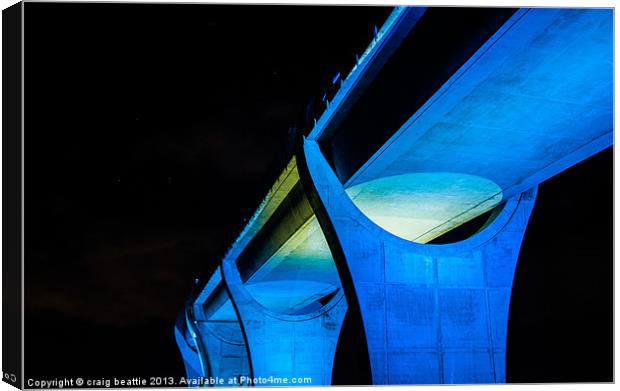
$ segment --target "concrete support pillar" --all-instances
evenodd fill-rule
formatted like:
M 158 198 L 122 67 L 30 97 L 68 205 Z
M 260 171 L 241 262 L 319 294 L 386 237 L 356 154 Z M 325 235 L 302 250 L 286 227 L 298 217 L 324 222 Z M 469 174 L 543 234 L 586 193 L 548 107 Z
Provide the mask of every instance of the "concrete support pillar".
M 521 241 L 535 200 L 536 188 L 508 200 L 495 219 L 480 232 L 461 242 L 442 245 L 419 244 L 394 236 L 371 221 L 352 203 L 315 141 L 305 140 L 306 181 L 313 184 L 316 193 L 310 200 L 326 235 L 331 237 L 330 246 L 340 247 L 332 249 L 349 305 L 359 307 L 367 341 L 373 384 L 505 383 L 505 357 L 508 311 L 513 277 Z
M 188 323 L 187 315 L 187 311 L 185 308 L 177 317 L 175 324 L 175 338 L 181 353 L 186 371 L 186 375 L 188 379 L 197 379 L 206 376 L 206 369 L 205 362 L 202 360 L 201 353 L 196 342 L 197 336 L 193 329 Z
M 203 292 L 185 312 L 186 325 L 184 329 L 179 324 L 176 328 L 178 333 L 177 342 L 181 348 L 187 372 L 189 378 L 201 381 L 197 386 L 219 386 L 226 387 L 248 385 L 239 379 L 250 377 L 250 365 L 244 338 L 239 321 L 234 313 L 229 316 L 215 318 L 211 315 L 220 307 L 229 300 L 228 294 L 222 284 L 221 272 L 219 268 L 213 273 Z M 180 343 L 179 337 L 183 331 L 185 335 Z M 231 379 L 236 379 L 235 383 L 230 383 Z
M 321 308 L 311 313 L 300 315 L 287 315 L 274 312 L 260 305 L 249 293 L 243 284 L 233 257 L 226 257 L 222 264 L 223 276 L 240 320 L 249 352 L 253 378 L 276 378 L 287 379 L 288 383 L 273 383 L 253 384 L 257 386 L 300 385 L 314 386 L 331 384 L 332 369 L 338 337 L 347 307 L 342 291 L 336 294 Z
M 204 348 L 208 371 L 206 375 L 213 379 L 222 379 L 223 383 L 213 385 L 226 387 L 247 385 L 241 380 L 250 376 L 250 371 L 247 351 L 239 323 L 237 322 L 226 322 L 196 321 L 196 329 L 199 331 L 198 336 L 200 342 Z M 230 384 L 229 379 L 236 379 L 236 383 Z

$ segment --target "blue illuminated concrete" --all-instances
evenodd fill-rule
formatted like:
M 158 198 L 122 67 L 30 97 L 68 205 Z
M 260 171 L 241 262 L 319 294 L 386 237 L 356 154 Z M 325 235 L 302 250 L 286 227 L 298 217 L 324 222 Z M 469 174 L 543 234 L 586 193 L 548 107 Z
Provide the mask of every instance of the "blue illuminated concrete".
M 238 262 L 240 255 L 244 253 L 254 240 L 257 234 L 265 228 L 268 222 L 279 209 L 296 187 L 300 186 L 296 160 L 294 157 L 286 167 L 240 235 L 230 248 L 227 257 L 234 257 L 242 275 L 248 276 L 244 279 L 244 286 L 252 297 L 262 306 L 271 311 L 290 315 L 315 311 L 320 305 L 316 301 L 336 292 L 341 286 L 329 247 L 309 204 L 306 204 L 307 211 L 287 210 L 278 227 L 285 231 L 289 230 L 288 236 L 252 273 L 247 273 L 248 268 L 256 265 L 252 262 Z M 196 303 L 207 303 L 215 288 L 210 281 L 201 291 L 196 299 Z M 307 217 L 297 230 L 290 230 L 287 226 L 296 226 L 291 221 L 300 222 L 299 213 Z
M 375 224 L 355 206 L 322 154 L 316 142 L 307 140 L 303 146 L 309 174 L 316 189 L 317 215 L 323 227 L 336 237 L 344 259 L 337 260 L 347 300 L 351 306 L 358 306 L 361 313 L 369 352 L 373 384 L 495 383 L 505 381 L 505 356 L 508 309 L 513 277 L 521 241 L 535 200 L 536 188 L 510 198 L 492 222 L 480 232 L 461 242 L 443 245 L 418 244 L 395 236 Z
M 424 14 L 424 9 L 397 8 L 328 106 L 296 157 L 304 174 L 299 176 L 296 158 L 292 160 L 206 284 L 201 289 L 184 315 L 185 324 L 174 331 L 189 375 L 311 378 L 309 385 L 330 385 L 337 341 L 346 311 L 361 314 L 374 384 L 479 383 L 504 382 L 507 315 L 514 271 L 523 234 L 533 205 L 537 184 L 613 144 L 613 11 L 600 9 L 521 9 L 417 111 L 396 132 L 345 184 L 340 183 L 318 147 L 337 131 L 337 125 L 402 40 Z M 262 231 L 286 198 L 301 181 L 315 213 L 284 241 L 247 279 L 242 279 L 237 261 Z M 464 241 L 443 245 L 423 244 L 495 207 L 493 217 L 481 231 Z
M 342 291 L 337 292 L 326 304 L 312 312 L 296 315 L 289 315 L 271 311 L 260 304 L 250 293 L 242 281 L 235 263 L 235 258 L 230 254 L 222 261 L 222 271 L 245 333 L 246 340 L 252 365 L 252 374 L 254 378 L 267 378 L 272 377 L 290 380 L 300 378 L 305 379 L 304 386 L 330 385 L 337 341 L 347 307 Z M 268 386 L 275 384 L 260 384 Z
M 441 87 L 358 171 L 346 184 L 347 188 L 382 178 L 411 173 L 431 173 L 454 172 L 487 179 L 498 185 L 505 199 L 518 194 L 613 144 L 613 11 L 609 9 L 540 9 L 521 9 Z M 424 243 L 464 222 L 460 214 L 455 215 L 417 240 Z M 470 210 L 464 204 L 461 211 Z
M 252 384 L 267 386 L 291 384 L 292 380 L 303 379 L 303 385 L 314 386 L 331 384 L 333 362 L 337 343 L 347 306 L 330 250 L 316 218 L 312 215 L 268 258 L 245 281 L 241 276 L 238 260 L 269 220 L 279 209 L 290 193 L 300 185 L 296 160 L 292 159 L 244 230 L 225 255 L 220 268 L 213 274 L 194 300 L 192 308 L 196 321 L 193 326 L 197 331 L 199 345 L 205 346 L 200 352 L 207 362 L 209 376 L 229 378 L 245 371 L 246 377 L 260 379 L 274 378 L 283 383 Z M 285 217 L 282 224 L 288 225 Z M 290 214 L 296 210 L 286 210 Z M 249 367 L 245 366 L 245 356 Z
M 487 179 L 465 174 L 446 172 L 415 172 L 404 174 L 384 177 L 358 184 L 346 189 L 347 193 L 359 209 L 375 223 L 392 233 L 404 239 L 422 243 L 427 242 L 441 232 L 446 232 L 467 221 L 497 206 L 503 199 L 502 191 L 497 184 Z M 438 225 L 443 227 L 442 231 L 437 230 Z
M 221 276 L 219 267 L 211 277 L 202 293 L 209 292 L 207 297 L 212 300 L 203 301 L 199 298 L 194 303 L 188 320 L 189 328 L 194 334 L 195 343 L 201 355 L 203 371 L 201 376 L 209 377 L 215 379 L 224 379 L 224 383 L 215 385 L 226 386 L 232 386 L 227 382 L 231 379 L 237 379 L 235 385 L 247 385 L 241 380 L 251 375 L 250 364 L 247 353 L 247 348 L 241 326 Z
M 205 375 L 205 368 L 195 341 L 195 336 L 187 327 L 186 310 L 184 309 L 178 316 L 175 325 L 175 338 L 183 359 L 184 364 L 186 371 L 186 376 L 189 378 L 198 378 Z
M 329 247 L 315 217 L 310 217 L 308 221 L 287 240 L 244 284 L 249 293 L 263 306 L 278 313 L 296 314 L 315 310 L 316 301 L 337 291 L 340 287 L 340 282 Z

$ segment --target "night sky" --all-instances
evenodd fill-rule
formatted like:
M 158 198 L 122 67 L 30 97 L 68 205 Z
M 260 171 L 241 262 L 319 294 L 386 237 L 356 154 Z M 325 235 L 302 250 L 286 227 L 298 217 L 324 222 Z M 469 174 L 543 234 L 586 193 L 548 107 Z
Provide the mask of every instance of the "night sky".
M 308 103 L 321 97 L 338 71 L 347 73 L 373 37 L 373 26 L 380 26 L 392 9 L 385 7 L 324 7 L 74 4 L 26 3 L 25 52 L 25 207 L 26 379 L 57 377 L 180 376 L 185 372 L 173 336 L 174 319 L 191 291 L 194 282 L 217 263 L 273 183 L 291 153 L 292 128 L 308 131 Z M 542 185 L 520 257 L 510 321 L 508 381 L 550 381 L 611 380 L 612 284 L 612 153 L 610 149 Z

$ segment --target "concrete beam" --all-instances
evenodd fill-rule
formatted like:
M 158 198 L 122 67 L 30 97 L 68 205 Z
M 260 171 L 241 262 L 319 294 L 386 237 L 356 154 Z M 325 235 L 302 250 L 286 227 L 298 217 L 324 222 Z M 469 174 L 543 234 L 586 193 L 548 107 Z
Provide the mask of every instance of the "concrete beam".
M 310 133 L 309 138 L 318 140 L 329 139 L 349 110 L 357 101 L 380 70 L 401 43 L 425 13 L 426 7 L 405 7 L 397 6 L 378 32 L 376 36 L 345 79 L 326 110 Z
M 609 9 L 520 9 L 419 109 L 401 127 L 345 184 L 346 189 L 386 178 L 417 173 L 437 174 L 454 173 L 491 181 L 498 190 L 482 199 L 473 208 L 468 198 L 454 199 L 455 211 L 415 240 L 424 243 L 497 205 L 487 201 L 511 198 L 613 144 L 613 11 Z M 403 208 L 405 216 L 412 210 Z

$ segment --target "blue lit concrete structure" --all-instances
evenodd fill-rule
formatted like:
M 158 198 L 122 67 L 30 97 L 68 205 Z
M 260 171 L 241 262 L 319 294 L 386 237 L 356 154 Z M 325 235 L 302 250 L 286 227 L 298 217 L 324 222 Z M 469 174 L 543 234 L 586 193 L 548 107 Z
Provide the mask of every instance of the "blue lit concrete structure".
M 229 295 L 221 278 L 219 267 L 213 274 L 191 309 L 189 323 L 189 327 L 194 331 L 196 343 L 203 359 L 204 376 L 226 379 L 224 386 L 229 386 L 228 379 L 236 379 L 236 384 L 243 385 L 243 379 L 250 375 L 250 364 L 247 353 L 247 348 L 238 318 L 232 306 Z M 201 296 L 205 298 L 204 302 L 200 300 Z
M 612 50 L 612 15 L 610 10 L 542 9 L 520 10 L 438 91 L 408 120 L 346 184 L 347 188 L 376 179 L 415 172 L 433 173 L 450 172 L 473 175 L 493 181 L 500 188 L 505 199 L 521 192 L 600 150 L 612 144 L 613 87 Z M 424 241 L 436 236 L 434 231 L 418 239 Z M 492 202 L 481 209 L 492 208 Z
M 205 375 L 205 371 L 201 356 L 198 350 L 194 334 L 187 325 L 186 310 L 184 309 L 178 316 L 175 325 L 175 338 L 181 354 L 186 370 L 186 374 L 188 378 L 198 378 Z
M 229 258 L 223 262 L 223 271 L 245 330 L 252 365 L 252 375 L 256 378 L 280 378 L 283 382 L 263 384 L 268 386 L 281 385 L 297 385 L 291 382 L 298 382 L 302 385 L 331 385 L 332 367 L 339 334 L 347 306 L 341 290 L 323 305 L 306 313 L 291 315 L 271 311 L 258 303 L 245 287 L 233 260 Z M 294 284 L 294 280 L 288 282 Z
M 199 355 L 188 353 L 185 345 L 193 345 L 183 340 L 180 344 L 188 369 L 202 368 L 201 376 L 238 379 L 238 385 L 331 385 L 332 366 L 339 334 L 347 306 L 330 250 L 300 182 L 296 159 L 293 158 L 242 233 L 229 250 L 222 263 L 192 302 L 189 328 L 195 330 Z M 250 379 L 271 379 L 275 382 L 257 383 Z
M 371 365 L 373 384 L 468 383 L 492 383 L 505 381 L 505 353 L 508 310 L 512 281 L 521 242 L 535 198 L 535 188 L 509 199 L 481 232 L 461 242 L 443 245 L 421 244 L 400 238 L 379 227 L 357 208 L 329 166 L 315 142 L 306 141 L 305 152 L 310 176 L 316 188 L 319 219 L 325 227 L 337 237 L 342 258 L 339 266 L 348 301 L 357 303 L 362 316 Z
M 340 88 L 256 212 L 215 271 L 177 321 L 176 336 L 189 376 L 269 378 L 308 378 L 306 385 L 331 384 L 335 352 L 346 313 L 360 319 L 373 384 L 504 383 L 507 317 L 514 272 L 521 243 L 535 199 L 538 184 L 613 144 L 613 11 L 602 9 L 518 9 L 421 107 L 417 107 L 385 143 L 346 180 L 340 179 L 322 147 L 329 145 L 345 116 L 368 91 L 375 77 L 408 34 L 426 14 L 423 8 L 397 8 Z M 475 235 L 455 243 L 435 244 L 428 243 L 489 211 L 491 216 Z M 285 383 L 251 384 L 247 381 L 241 385 L 281 385 Z M 360 128 L 360 135 L 374 130 Z

